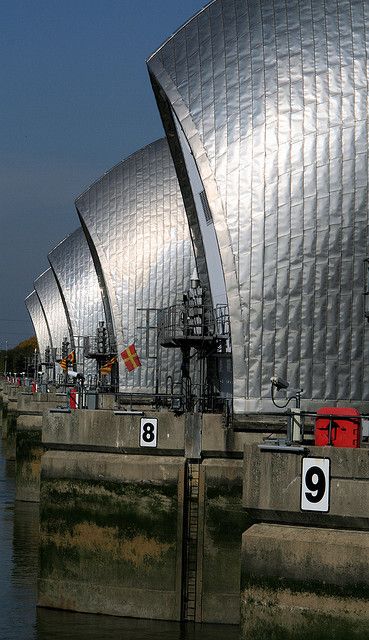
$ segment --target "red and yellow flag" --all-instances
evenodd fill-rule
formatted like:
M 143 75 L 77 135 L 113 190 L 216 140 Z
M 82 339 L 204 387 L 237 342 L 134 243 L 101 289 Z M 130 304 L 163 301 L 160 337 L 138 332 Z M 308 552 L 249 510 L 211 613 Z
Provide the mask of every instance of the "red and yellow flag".
M 104 375 L 110 374 L 113 366 L 117 361 L 117 357 L 115 356 L 111 358 L 111 359 L 101 366 L 100 371 L 101 374 Z
M 71 353 L 69 353 L 66 357 L 59 361 L 59 364 L 64 371 L 67 371 L 69 365 L 74 365 L 76 361 L 75 353 L 74 349 Z
M 141 366 L 141 363 L 136 351 L 134 344 L 132 344 L 121 352 L 121 356 L 128 371 L 131 371 Z

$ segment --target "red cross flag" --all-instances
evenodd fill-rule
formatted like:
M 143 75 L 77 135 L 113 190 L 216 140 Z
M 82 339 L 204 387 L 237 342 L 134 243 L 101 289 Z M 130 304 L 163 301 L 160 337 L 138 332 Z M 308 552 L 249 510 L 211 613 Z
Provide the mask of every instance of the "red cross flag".
M 134 343 L 129 346 L 121 352 L 121 356 L 128 371 L 131 371 L 141 366 L 141 363 L 136 351 Z

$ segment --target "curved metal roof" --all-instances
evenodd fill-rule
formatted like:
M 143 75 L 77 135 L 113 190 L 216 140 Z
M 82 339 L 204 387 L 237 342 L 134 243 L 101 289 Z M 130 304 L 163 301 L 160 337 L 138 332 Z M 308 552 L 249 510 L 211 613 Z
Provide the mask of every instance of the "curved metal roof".
M 61 353 L 61 346 L 64 338 L 66 337 L 70 343 L 71 339 L 68 323 L 63 304 L 56 280 L 51 268 L 49 268 L 35 280 L 34 287 L 40 301 L 46 320 L 49 330 L 51 341 L 50 348 L 57 348 L 57 356 L 60 357 Z
M 83 231 L 80 227 L 60 243 L 47 255 L 57 281 L 70 327 L 77 359 L 77 369 L 85 373 L 96 373 L 96 362 L 83 358 L 83 336 L 95 336 L 99 322 L 103 321 L 106 325 L 106 320 L 101 292 L 90 250 Z
M 32 291 L 32 293 L 27 296 L 25 300 L 25 304 L 31 319 L 35 332 L 37 340 L 39 352 L 43 359 L 46 348 L 51 346 L 51 340 L 45 316 L 39 299 L 36 291 Z
M 304 397 L 312 403 L 369 400 L 369 341 L 365 339 L 362 306 L 362 261 L 368 253 L 368 165 L 367 70 L 368 48 L 365 25 L 369 16 L 368 3 L 364 0 L 341 2 L 262 0 L 215 0 L 185 25 L 147 60 L 152 82 L 184 194 L 204 188 L 217 240 L 231 317 L 233 358 L 234 412 L 269 408 L 270 378 L 275 372 L 290 381 L 292 387 L 304 387 Z M 198 227 L 204 214 L 197 205 L 197 220 L 193 217 L 192 201 L 184 195 L 191 225 Z M 192 176 L 193 164 L 198 170 L 201 188 Z M 204 250 L 207 262 L 209 249 L 206 242 L 196 250 Z
M 158 375 L 161 388 L 165 388 L 166 377 L 172 375 L 179 379 L 180 357 L 175 349 L 161 349 L 157 360 L 156 330 L 148 328 L 156 324 L 156 310 L 182 301 L 183 292 L 189 288 L 191 274 L 195 264 L 189 230 L 177 179 L 166 140 L 158 140 L 133 154 L 106 173 L 76 200 L 76 207 L 83 227 L 94 249 L 95 266 L 100 280 L 109 300 L 117 343 L 118 353 L 131 344 L 135 344 L 143 366 L 129 373 L 119 356 L 120 391 L 154 391 Z

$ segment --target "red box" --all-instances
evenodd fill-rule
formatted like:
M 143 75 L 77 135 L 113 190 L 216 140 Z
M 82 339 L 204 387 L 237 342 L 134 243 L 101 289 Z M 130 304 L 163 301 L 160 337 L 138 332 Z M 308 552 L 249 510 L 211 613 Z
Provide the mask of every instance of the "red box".
M 361 414 L 356 408 L 332 407 L 325 407 L 318 410 L 315 425 L 315 446 L 326 446 L 330 444 L 335 447 L 348 448 L 360 448 Z M 320 417 L 328 414 L 332 416 L 331 420 L 327 418 Z
M 69 397 L 69 405 L 71 409 L 75 409 L 77 408 L 78 400 L 78 396 L 77 391 L 75 388 L 71 388 L 70 390 Z

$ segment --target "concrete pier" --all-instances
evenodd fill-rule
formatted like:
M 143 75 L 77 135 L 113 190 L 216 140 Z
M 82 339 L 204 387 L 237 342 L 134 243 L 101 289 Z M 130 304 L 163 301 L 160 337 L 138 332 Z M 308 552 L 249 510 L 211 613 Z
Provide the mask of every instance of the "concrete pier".
M 260 434 L 238 434 L 233 440 L 220 415 L 179 415 L 165 411 L 154 412 L 146 407 L 143 415 L 100 410 L 46 411 L 43 417 L 43 444 L 47 451 L 42 458 L 41 483 L 41 559 L 38 604 L 43 606 L 148 618 L 233 623 L 239 622 L 241 536 L 247 525 L 247 516 L 242 506 L 242 454 L 245 441 L 260 440 Z M 156 447 L 140 445 L 141 420 L 148 422 L 158 420 Z
M 351 531 L 271 524 L 255 524 L 243 536 L 241 599 L 242 621 L 242 638 L 255 640 L 268 637 L 302 639 L 316 638 L 320 640 L 358 638 L 363 639 L 368 637 L 369 612 L 368 606 L 369 588 L 368 572 L 369 560 L 369 532 Z
M 15 443 L 16 475 L 16 500 L 39 502 L 40 484 L 41 456 L 44 450 L 42 443 L 42 435 L 43 413 L 47 408 L 61 406 L 66 407 L 66 393 L 40 393 L 30 394 L 21 392 L 18 395 Z
M 156 458 L 148 456 L 132 456 L 101 453 L 52 451 L 45 454 L 42 464 L 41 525 L 41 565 L 38 605 L 80 611 L 147 618 L 179 620 L 181 611 L 181 573 L 184 458 L 161 457 L 159 465 Z
M 4 427 L 3 430 L 3 435 L 5 442 L 4 450 L 6 459 L 11 461 L 15 461 L 16 457 L 16 432 L 17 416 L 17 412 L 13 410 L 8 410 L 6 414 Z
M 16 426 L 18 414 L 18 397 L 20 393 L 20 388 L 8 383 L 5 383 L 3 389 L 3 398 L 6 408 L 3 418 L 2 429 L 2 437 L 6 442 L 4 447 L 6 459 L 14 461 L 16 457 Z
M 34 414 L 24 414 L 18 416 L 16 427 L 16 499 L 24 501 L 39 502 L 41 457 L 43 452 L 42 439 L 42 415 Z
M 16 461 L 16 499 L 26 501 L 39 501 L 40 474 L 41 456 L 43 451 L 42 440 L 42 415 L 46 408 L 55 407 L 59 405 L 66 407 L 66 393 L 31 393 L 31 387 L 18 386 L 3 381 L 1 390 L 2 428 L 2 437 L 4 441 L 4 450 L 7 459 Z
M 248 515 L 242 508 L 242 461 L 238 460 L 213 458 L 204 460 L 201 466 L 201 483 L 200 487 L 203 510 L 200 519 L 201 528 L 198 543 L 201 560 L 198 566 L 198 603 L 199 609 L 197 621 L 216 623 L 239 623 L 240 550 L 242 533 L 248 524 Z
M 41 460 L 41 487 L 40 510 L 41 545 L 38 605 L 43 606 L 134 617 L 238 624 L 241 616 L 243 638 L 265 638 L 265 630 L 274 637 L 293 638 L 324 637 L 325 630 L 355 632 L 361 639 L 369 588 L 369 518 L 368 514 L 369 450 L 307 447 L 295 452 L 261 451 L 257 444 L 263 439 L 262 423 L 250 432 L 234 432 L 219 415 L 179 415 L 146 407 L 137 412 L 126 411 L 49 409 L 43 413 L 42 444 L 46 451 Z M 301 511 L 302 459 L 330 459 L 330 502 L 328 512 Z M 142 445 L 142 426 L 157 421 L 155 446 Z
M 243 504 L 255 524 L 243 533 L 242 544 L 241 597 L 242 638 L 265 638 L 269 633 L 274 638 L 346 638 L 353 637 L 363 639 L 368 637 L 369 563 L 369 449 L 342 449 L 330 447 L 310 447 L 301 453 L 262 451 L 255 446 L 245 446 Z M 330 460 L 330 500 L 327 512 L 303 511 L 301 507 L 302 484 L 302 458 L 317 460 Z
M 0 380 L 0 415 L 1 435 L 2 440 L 4 436 L 3 433 L 3 426 L 2 428 L 3 421 L 5 417 L 5 413 L 7 408 L 7 403 L 5 403 L 4 395 L 4 382 Z

